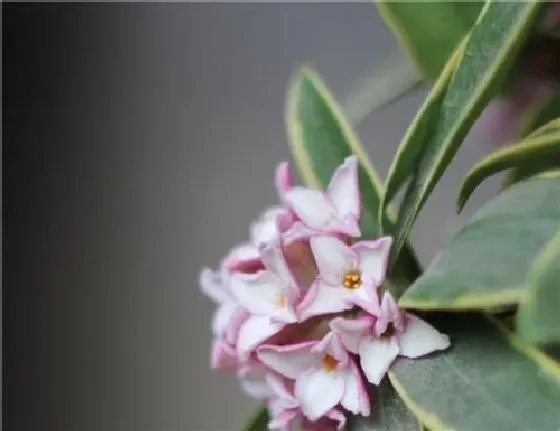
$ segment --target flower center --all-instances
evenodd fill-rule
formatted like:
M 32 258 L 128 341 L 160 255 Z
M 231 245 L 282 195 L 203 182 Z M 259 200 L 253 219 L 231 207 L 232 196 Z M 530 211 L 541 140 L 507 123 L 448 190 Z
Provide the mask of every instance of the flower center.
M 344 275 L 343 279 L 343 283 L 342 283 L 345 288 L 353 290 L 359 288 L 361 285 L 361 274 L 359 270 L 353 269 L 352 270 L 348 270 Z
M 277 297 L 276 301 L 276 305 L 278 308 L 282 308 L 285 307 L 286 303 L 286 300 L 285 295 L 281 294 Z
M 397 331 L 393 323 L 391 322 L 389 322 L 384 333 L 380 335 L 380 338 L 389 338 L 395 335 Z
M 321 363 L 322 361 L 322 366 L 325 371 L 330 372 L 334 371 L 337 367 L 338 363 L 338 361 L 328 354 L 325 354 L 322 358 Z

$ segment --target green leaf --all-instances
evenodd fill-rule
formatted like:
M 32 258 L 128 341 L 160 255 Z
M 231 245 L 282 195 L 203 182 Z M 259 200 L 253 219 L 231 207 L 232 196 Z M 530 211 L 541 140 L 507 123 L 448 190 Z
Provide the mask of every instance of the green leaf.
M 389 376 L 391 382 L 406 404 L 430 430 L 487 430 L 498 431 L 557 430 L 560 422 L 560 365 L 547 356 L 521 341 L 497 322 L 478 315 L 448 314 L 439 326 L 451 337 L 452 348 L 446 352 L 422 359 L 411 359 L 399 358 L 390 371 Z
M 353 153 L 357 155 L 360 163 L 359 179 L 362 208 L 361 227 L 363 238 L 375 238 L 381 236 L 382 232 L 377 218 L 382 190 L 381 182 L 358 139 L 351 127 L 344 118 L 340 108 L 317 74 L 308 68 L 304 68 L 298 73 L 289 93 L 287 107 L 287 127 L 292 154 L 304 180 L 311 186 L 323 188 L 329 183 L 332 174 L 345 158 Z M 421 269 L 411 248 L 407 247 L 393 273 L 396 276 L 402 276 L 410 280 L 416 278 Z M 392 225 L 391 210 L 384 212 L 383 219 L 387 225 Z
M 349 420 L 349 424 L 347 428 L 351 431 L 391 431 L 395 430 L 404 431 L 419 431 L 420 427 L 419 421 L 407 407 L 386 379 L 370 397 L 372 404 L 371 415 L 367 417 L 354 416 Z
M 560 343 L 560 230 L 559 230 L 538 257 L 529 273 L 527 283 L 527 291 L 517 316 L 516 327 L 518 332 L 523 338 L 536 343 Z
M 471 29 L 475 22 L 483 5 L 483 1 L 459 2 L 400 2 L 383 0 L 376 3 L 379 13 L 425 77 L 429 79 L 437 78 L 449 58 L 463 38 Z
M 522 44 L 541 5 L 535 2 L 513 2 L 491 1 L 485 4 L 477 23 L 471 31 L 458 66 L 442 98 L 440 107 L 429 113 L 438 115 L 437 121 L 427 137 L 421 126 L 417 131 L 416 126 L 423 123 L 418 117 L 400 145 L 397 158 L 393 161 L 387 181 L 387 190 L 391 192 L 382 204 L 387 203 L 402 182 L 402 176 L 411 172 L 410 166 L 414 167 L 399 213 L 396 227 L 397 231 L 392 252 L 391 263 L 397 257 L 419 212 L 448 165 L 451 161 L 471 127 L 487 103 L 491 99 Z M 415 137 L 416 133 L 422 136 L 421 140 Z M 426 115 L 422 111 L 418 115 Z
M 553 158 L 560 153 L 560 130 L 559 132 L 546 134 L 541 133 L 535 138 L 529 137 L 522 141 L 503 148 L 493 153 L 476 164 L 469 172 L 463 180 L 458 194 L 457 203 L 457 211 L 460 212 L 476 187 L 488 177 L 504 170 L 516 167 L 522 167 L 533 162 L 537 162 Z
M 240 431 L 268 431 L 268 426 L 269 418 L 268 409 L 265 407 L 260 407 L 254 411 L 249 418 L 246 423 L 241 429 Z
M 534 260 L 560 225 L 560 171 L 541 175 L 517 184 L 502 192 L 490 202 L 484 205 L 446 245 L 420 278 L 415 281 L 400 299 L 400 304 L 405 307 L 424 309 L 458 310 L 465 309 L 483 309 L 517 304 L 525 293 L 527 275 Z
M 524 128 L 524 136 L 531 134 L 534 138 L 537 133 L 548 134 L 554 131 L 560 132 L 560 93 L 556 92 L 548 97 L 545 102 L 530 110 L 525 116 L 523 130 Z M 543 171 L 560 166 L 560 154 L 554 155 L 545 155 L 542 157 L 529 160 L 522 165 L 516 167 L 509 172 L 504 185 L 508 186 Z M 540 132 L 536 132 L 537 128 Z
M 466 40 L 449 60 L 440 77 L 434 85 L 430 93 L 411 124 L 408 129 L 397 151 L 397 153 L 390 167 L 386 181 L 384 193 L 381 200 L 379 218 L 381 224 L 385 230 L 385 215 L 388 206 L 414 170 L 416 160 L 420 154 L 427 138 L 439 116 L 441 103 L 445 94 L 446 89 L 462 53 Z
M 560 117 L 554 119 L 550 121 L 545 124 L 541 125 L 530 133 L 527 134 L 527 137 L 535 138 L 539 137 L 543 135 L 555 133 L 560 132 Z

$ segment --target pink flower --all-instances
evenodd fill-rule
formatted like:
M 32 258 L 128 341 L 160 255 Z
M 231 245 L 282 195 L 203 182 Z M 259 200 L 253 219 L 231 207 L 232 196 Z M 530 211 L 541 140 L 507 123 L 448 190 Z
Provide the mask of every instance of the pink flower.
M 237 271 L 250 273 L 262 268 L 262 261 L 261 263 L 258 247 L 250 242 L 246 242 L 238 245 L 232 249 L 224 259 L 221 267 L 228 271 Z
M 276 172 L 276 185 L 280 203 L 265 210 L 250 227 L 250 240 L 234 248 L 222 262 L 218 271 L 203 269 L 200 278 L 201 289 L 218 305 L 211 325 L 214 338 L 211 354 L 211 367 L 236 371 L 240 384 L 246 394 L 265 403 L 271 415 L 269 429 L 288 430 L 294 428 L 322 431 L 340 429 L 345 425 L 344 411 L 368 416 L 370 407 L 359 362 L 370 381 L 378 382 L 399 353 L 408 357 L 447 347 L 448 339 L 416 317 L 400 311 L 390 295 L 379 301 L 377 289 L 385 280 L 391 237 L 353 242 L 351 237 L 359 236 L 360 200 L 358 190 L 358 161 L 352 155 L 334 172 L 326 192 L 294 186 L 287 163 L 280 164 Z M 346 310 L 363 314 L 356 319 L 348 320 Z
M 334 236 L 319 236 L 310 239 L 311 248 L 318 268 L 318 277 L 303 300 L 298 309 L 303 319 L 322 314 L 339 312 L 353 307 L 368 299 L 367 290 L 376 288 L 384 281 L 388 256 L 392 240 L 389 236 L 372 241 L 360 241 L 351 246 L 347 246 L 344 242 Z
M 346 418 L 341 410 L 337 408 L 334 408 L 329 411 L 322 417 L 315 421 L 311 421 L 302 414 L 300 416 L 300 426 L 302 430 L 307 431 L 339 431 L 344 429 L 346 424 Z
M 276 205 L 265 209 L 259 216 L 257 220 L 250 225 L 250 233 L 251 241 L 239 245 L 233 248 L 225 259 L 222 265 L 225 269 L 230 271 L 253 272 L 261 268 L 260 261 L 259 245 L 274 242 L 279 233 L 285 232 L 291 229 L 296 221 L 294 213 L 288 207 L 281 205 Z M 285 195 L 293 186 L 293 181 L 288 164 L 284 162 L 279 165 L 276 171 L 276 183 L 277 193 L 281 201 L 285 204 Z
M 208 268 L 204 268 L 200 274 L 200 284 L 201 290 L 217 304 L 212 323 L 212 330 L 215 340 L 212 347 L 211 358 L 211 368 L 232 368 L 236 362 L 236 356 L 232 347 L 237 341 L 240 329 L 242 325 L 248 317 L 247 311 L 240 306 L 233 298 L 230 291 L 229 276 L 224 272 L 215 272 Z
M 292 210 L 287 206 L 285 197 L 287 192 L 293 188 L 293 180 L 288 163 L 284 162 L 277 166 L 275 179 L 277 194 L 283 205 L 269 207 L 262 213 L 257 221 L 252 224 L 250 230 L 252 243 L 257 246 L 264 244 L 269 244 L 275 241 L 278 235 L 291 229 L 296 221 L 296 217 Z
M 299 400 L 293 395 L 293 383 L 283 378 L 268 373 L 267 378 L 268 386 L 273 395 L 268 402 L 268 407 L 271 415 L 271 419 L 268 425 L 270 430 L 290 431 L 295 425 L 299 424 L 301 429 L 310 430 L 324 431 L 331 430 L 340 430 L 344 428 L 346 421 L 344 414 L 338 409 L 334 408 L 325 413 L 323 417 L 317 421 L 311 421 L 307 419 L 301 410 Z
M 380 305 L 370 305 L 368 312 L 378 312 L 378 316 L 367 314 L 355 319 L 347 319 L 340 317 L 333 319 L 330 324 L 332 330 L 339 335 L 344 345 L 350 352 L 358 354 L 360 358 L 361 367 L 369 381 L 374 384 L 378 385 L 398 355 L 410 358 L 416 358 L 438 350 L 444 350 L 450 346 L 449 338 L 418 317 L 400 310 L 391 295 L 386 292 Z
M 240 367 L 238 371 L 238 377 L 240 385 L 244 392 L 252 398 L 264 401 L 267 401 L 276 395 L 269 384 L 270 370 L 262 364 L 256 361 L 249 360 Z
M 309 188 L 294 186 L 283 195 L 285 200 L 298 219 L 302 221 L 304 225 L 313 230 L 326 233 L 341 234 L 357 237 L 361 235 L 358 222 L 360 214 L 360 200 L 358 178 L 358 161 L 356 156 L 349 156 L 335 171 L 325 192 Z
M 304 415 L 311 421 L 316 421 L 340 403 L 346 409 L 356 414 L 368 415 L 370 409 L 368 395 L 364 385 L 358 368 L 342 344 L 338 336 L 331 332 L 320 341 L 313 341 L 283 346 L 267 345 L 260 347 L 257 352 L 258 359 L 273 370 L 290 379 L 295 380 L 295 396 Z
M 278 196 L 283 203 L 286 204 L 285 195 L 290 190 L 294 187 L 293 177 L 291 171 L 287 162 L 281 162 L 277 167 L 275 174 L 275 184 Z
M 284 377 L 280 377 L 270 374 L 267 377 L 267 383 L 273 395 L 269 400 L 268 405 L 271 415 L 271 423 L 270 428 L 277 429 L 275 428 L 281 429 L 287 426 L 289 422 L 299 414 L 299 403 L 293 394 L 293 383 L 290 391 L 288 388 L 288 382 Z
M 269 244 L 275 241 L 278 234 L 288 231 L 294 225 L 294 218 L 293 213 L 286 208 L 278 206 L 274 207 L 270 207 L 261 214 L 258 220 L 251 225 L 250 232 L 252 242 L 256 247 Z
M 218 338 L 213 341 L 211 349 L 210 360 L 210 367 L 213 369 L 232 370 L 236 370 L 238 366 L 238 360 L 236 352 L 233 346 L 222 339 Z
M 280 331 L 288 324 L 297 322 L 297 318 L 294 305 L 300 294 L 300 288 L 287 263 L 281 243 L 277 243 L 260 247 L 261 257 L 265 268 L 253 274 L 233 274 L 231 278 L 232 292 L 239 304 L 251 314 L 241 326 L 237 343 L 237 352 L 240 358 L 246 358 L 256 346 Z

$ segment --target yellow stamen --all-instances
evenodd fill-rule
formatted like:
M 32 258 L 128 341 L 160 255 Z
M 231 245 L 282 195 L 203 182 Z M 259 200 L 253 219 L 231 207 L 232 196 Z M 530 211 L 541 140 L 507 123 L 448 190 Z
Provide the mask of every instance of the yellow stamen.
M 285 307 L 286 303 L 286 299 L 284 295 L 280 294 L 277 299 L 276 304 L 278 308 L 280 308 Z
M 351 290 L 359 288 L 361 285 L 361 274 L 359 270 L 353 269 L 348 271 L 344 274 L 343 281 L 343 286 L 348 289 L 352 289 Z
M 327 354 L 325 354 L 322 359 L 322 365 L 324 370 L 328 372 L 332 372 L 333 371 L 337 368 L 338 362 L 338 361 L 334 359 L 331 355 Z

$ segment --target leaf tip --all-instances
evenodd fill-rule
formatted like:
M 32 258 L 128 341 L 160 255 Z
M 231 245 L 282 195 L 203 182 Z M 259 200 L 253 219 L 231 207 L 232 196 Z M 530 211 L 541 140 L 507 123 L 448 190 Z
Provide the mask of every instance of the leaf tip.
M 313 67 L 309 64 L 302 64 L 298 69 L 298 73 L 296 74 L 302 78 L 313 79 L 313 78 L 316 74 L 316 73 Z
M 459 191 L 458 196 L 456 200 L 456 214 L 460 214 L 464 208 L 465 205 L 468 200 L 470 195 L 464 192 L 466 191 L 462 185 Z
M 303 64 L 297 68 L 295 74 L 294 73 L 293 85 L 298 85 L 304 82 L 312 83 L 315 87 L 317 82 L 321 82 L 318 74 L 315 70 L 311 64 Z
M 288 119 L 292 118 L 296 115 L 297 107 L 297 103 L 301 90 L 302 83 L 308 82 L 316 86 L 316 83 L 319 79 L 317 73 L 310 64 L 303 64 L 296 68 L 291 78 L 288 86 L 286 108 L 287 115 Z
M 295 69 L 288 87 L 285 105 L 285 124 L 288 140 L 288 144 L 294 160 L 302 177 L 307 184 L 314 186 L 319 186 L 318 179 L 313 171 L 312 162 L 304 147 L 304 138 L 299 118 L 301 105 L 300 104 L 302 93 L 302 84 L 313 79 L 316 74 L 310 65 L 304 64 Z

